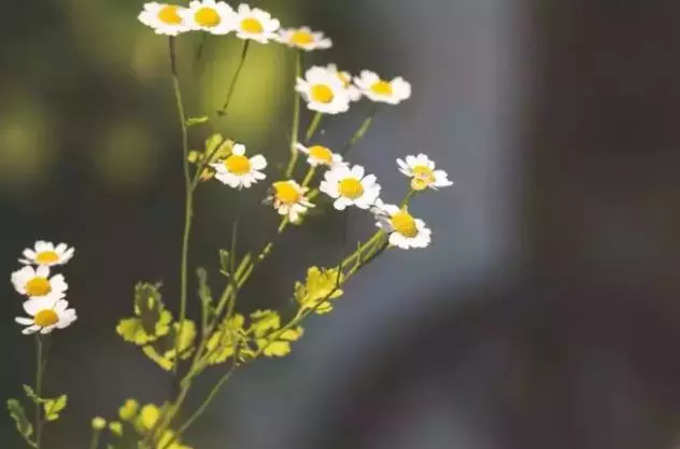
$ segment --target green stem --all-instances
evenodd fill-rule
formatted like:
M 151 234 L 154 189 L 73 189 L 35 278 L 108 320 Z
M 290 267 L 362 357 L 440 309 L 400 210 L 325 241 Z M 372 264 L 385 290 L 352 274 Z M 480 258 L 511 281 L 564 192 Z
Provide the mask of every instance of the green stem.
M 182 239 L 181 259 L 180 268 L 180 305 L 179 322 L 180 328 L 176 338 L 175 354 L 179 354 L 180 336 L 182 334 L 186 312 L 188 277 L 188 260 L 189 244 L 193 213 L 193 190 L 188 158 L 188 132 L 186 124 L 186 119 L 176 64 L 175 41 L 175 37 L 170 37 L 169 42 L 170 64 L 177 109 L 181 128 L 182 140 L 182 155 L 185 186 L 185 202 L 184 229 Z M 177 359 L 172 370 L 177 375 L 178 365 L 178 360 Z
M 250 40 L 246 39 L 244 42 L 242 51 L 239 63 L 235 72 L 232 78 L 227 92 L 227 96 L 225 102 L 220 110 L 218 110 L 218 115 L 226 115 L 226 114 L 234 92 L 236 83 L 243 68 L 248 51 L 249 47 Z
M 35 392 L 37 397 L 41 398 L 43 393 L 43 382 L 47 360 L 45 351 L 44 350 L 43 338 L 39 332 L 36 336 L 36 377 Z M 42 412 L 42 405 L 40 402 L 36 402 L 35 407 L 35 425 L 36 433 L 35 448 L 40 449 L 41 445 L 43 427 Z
M 99 442 L 101 431 L 97 429 L 93 429 L 92 437 L 90 445 L 90 449 L 97 449 L 99 445 Z
M 352 137 L 346 144 L 340 153 L 345 157 L 351 149 L 362 139 L 371 126 L 374 118 L 378 110 L 377 105 L 374 104 L 369 112 L 369 113 Z
M 307 187 L 315 175 L 316 167 L 310 165 L 310 166 L 306 175 L 302 183 L 302 187 Z
M 312 138 L 316 132 L 320 123 L 321 123 L 323 116 L 322 112 L 316 112 L 306 132 L 305 139 L 306 143 L 309 143 Z
M 300 95 L 294 88 L 294 101 L 292 126 L 291 131 L 290 154 L 290 159 L 285 174 L 286 178 L 291 178 L 298 158 L 298 152 L 296 146 L 298 142 L 299 125 L 300 117 Z M 301 50 L 295 50 L 295 75 L 294 84 L 297 83 L 297 79 L 301 76 L 302 67 L 301 54 Z

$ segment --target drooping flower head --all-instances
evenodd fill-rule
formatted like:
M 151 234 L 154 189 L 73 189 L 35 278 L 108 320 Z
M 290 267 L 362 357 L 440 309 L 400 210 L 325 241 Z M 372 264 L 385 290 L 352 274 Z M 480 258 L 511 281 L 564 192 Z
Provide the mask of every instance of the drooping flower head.
M 300 143 L 296 143 L 296 149 L 308 155 L 307 161 L 311 167 L 326 166 L 331 167 L 344 164 L 342 156 L 340 154 L 334 153 L 327 147 L 319 145 L 315 145 L 307 147 Z
M 245 156 L 246 148 L 243 144 L 235 144 L 230 155 L 225 159 L 219 162 L 210 164 L 216 171 L 215 177 L 223 183 L 233 188 L 248 188 L 255 183 L 266 178 L 265 174 L 260 171 L 267 167 L 266 159 L 261 155 L 257 155 L 250 158 Z
M 366 70 L 362 70 L 359 77 L 355 77 L 354 82 L 364 95 L 374 102 L 380 102 L 394 105 L 398 104 L 402 101 L 408 99 L 411 95 L 411 85 L 401 77 L 397 77 L 389 81 L 381 78 L 377 73 Z
M 383 203 L 379 198 L 372 210 L 377 219 L 376 226 L 389 234 L 389 243 L 394 246 L 404 249 L 417 248 L 425 248 L 431 243 L 431 230 L 427 228 L 423 220 L 415 218 L 409 213 L 407 207 L 401 208 L 395 205 Z
M 307 51 L 331 48 L 332 42 L 330 38 L 324 37 L 323 32 L 314 32 L 308 27 L 303 27 L 299 28 L 291 28 L 279 30 L 278 41 L 290 47 L 298 48 Z
M 365 175 L 365 171 L 363 167 L 356 165 L 351 168 L 345 165 L 336 165 L 326 172 L 323 180 L 320 185 L 319 190 L 324 193 L 335 199 L 334 206 L 337 210 L 343 210 L 348 206 L 353 205 L 363 209 L 367 209 L 373 205 L 378 198 L 381 188 L 376 182 L 376 177 L 373 175 Z
M 298 78 L 296 86 L 296 91 L 300 93 L 307 103 L 308 108 L 311 110 L 328 114 L 336 114 L 345 112 L 349 109 L 350 97 L 348 91 L 339 77 L 325 68 L 318 66 L 314 66 L 305 72 L 305 78 Z
M 347 91 L 351 101 L 355 102 L 361 99 L 362 95 L 361 91 L 352 83 L 353 76 L 349 72 L 345 71 L 339 70 L 336 64 L 331 63 L 326 66 L 326 69 L 331 73 L 335 74 L 342 82 Z
M 269 40 L 278 39 L 277 32 L 280 26 L 279 20 L 271 17 L 271 14 L 258 8 L 252 8 L 246 4 L 240 4 L 233 19 L 233 28 L 235 29 L 237 37 L 243 39 L 250 39 L 266 45 Z
M 222 1 L 208 0 L 194 0 L 189 3 L 189 8 L 182 12 L 184 19 L 188 25 L 190 30 L 200 30 L 208 32 L 215 35 L 224 35 L 234 30 L 234 20 L 235 14 L 232 8 L 226 3 Z
M 26 326 L 21 332 L 26 335 L 38 332 L 45 334 L 52 332 L 55 328 L 62 329 L 67 327 L 77 319 L 75 309 L 68 309 L 68 302 L 62 299 L 54 301 L 32 299 L 24 302 L 23 306 L 24 310 L 30 317 L 16 317 L 15 321 L 19 324 Z
M 142 12 L 139 14 L 138 19 L 143 24 L 148 26 L 154 30 L 156 34 L 175 36 L 186 31 L 190 30 L 189 24 L 185 17 L 186 8 L 178 5 L 154 2 L 144 3 Z
M 37 265 L 52 266 L 65 264 L 73 257 L 75 249 L 71 246 L 70 249 L 66 243 L 60 243 L 55 246 L 52 242 L 40 241 L 36 241 L 33 249 L 28 248 L 23 251 L 23 258 L 19 259 L 19 262 L 26 265 Z
M 416 156 L 412 155 L 406 156 L 405 160 L 397 159 L 400 170 L 403 174 L 412 178 L 411 183 L 411 187 L 415 190 L 420 191 L 429 188 L 436 190 L 441 187 L 453 186 L 453 182 L 449 181 L 447 173 L 443 170 L 435 170 L 435 162 L 430 159 L 426 155 L 421 153 Z
M 310 208 L 315 206 L 309 201 L 306 195 L 309 188 L 300 186 L 295 180 L 286 180 L 273 183 L 272 187 L 271 196 L 267 198 L 267 202 L 271 202 L 280 215 L 287 216 L 291 222 L 297 222 L 300 215 L 305 213 Z
M 41 265 L 34 269 L 32 266 L 26 266 L 12 273 L 11 280 L 17 292 L 32 299 L 36 299 L 57 300 L 63 298 L 68 287 L 62 274 L 58 274 L 49 278 L 50 268 L 45 265 Z

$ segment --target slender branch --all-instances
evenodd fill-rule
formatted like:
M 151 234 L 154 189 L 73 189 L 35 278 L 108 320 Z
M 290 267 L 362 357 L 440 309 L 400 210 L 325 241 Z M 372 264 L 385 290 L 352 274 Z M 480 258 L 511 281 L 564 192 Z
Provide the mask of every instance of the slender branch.
M 99 445 L 99 442 L 101 431 L 97 429 L 93 429 L 92 436 L 90 444 L 90 449 L 97 449 Z
M 322 121 L 323 115 L 321 112 L 316 112 L 312 120 L 309 125 L 305 135 L 305 143 L 309 143 L 312 138 L 315 134 L 321 121 Z
M 378 110 L 377 104 L 373 104 L 369 113 L 360 126 L 349 141 L 345 145 L 340 153 L 345 157 L 351 149 L 362 139 L 371 126 L 374 118 Z
M 175 44 L 175 38 L 171 36 L 169 39 L 169 45 L 170 65 L 177 110 L 181 128 L 182 140 L 182 155 L 185 186 L 185 205 L 184 228 L 182 239 L 181 259 L 180 268 L 180 294 L 179 331 L 176 337 L 175 354 L 179 356 L 180 337 L 183 331 L 184 322 L 186 315 L 186 311 L 188 280 L 188 260 L 189 244 L 193 213 L 193 190 L 188 158 L 188 133 L 184 108 L 179 80 L 177 72 Z M 173 367 L 173 372 L 177 374 L 179 363 L 179 358 L 178 356 Z
M 294 88 L 294 99 L 293 116 L 291 132 L 290 153 L 290 159 L 285 174 L 286 178 L 291 178 L 298 158 L 298 153 L 296 146 L 298 139 L 300 115 L 300 95 Z M 297 80 L 301 75 L 302 67 L 301 54 L 301 50 L 295 50 L 295 73 L 294 86 L 297 82 Z
M 226 98 L 225 102 L 222 107 L 218 112 L 219 115 L 226 115 L 226 114 L 234 92 L 236 83 L 243 68 L 248 51 L 249 47 L 250 40 L 246 39 L 244 42 L 242 51 L 239 63 L 235 72 L 232 78 L 228 89 Z
M 38 398 L 42 398 L 43 391 L 43 382 L 47 359 L 44 349 L 43 337 L 38 332 L 36 335 L 36 377 L 35 392 Z M 35 448 L 40 449 L 41 445 L 43 427 L 42 412 L 42 404 L 38 401 L 35 402 L 35 427 L 36 431 Z

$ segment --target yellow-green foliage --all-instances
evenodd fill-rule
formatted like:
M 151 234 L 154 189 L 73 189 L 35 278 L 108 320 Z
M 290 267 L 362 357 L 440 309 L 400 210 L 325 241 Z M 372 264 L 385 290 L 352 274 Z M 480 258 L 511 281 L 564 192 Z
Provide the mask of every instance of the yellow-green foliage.
M 344 292 L 338 287 L 343 282 L 343 277 L 337 268 L 327 269 L 313 266 L 308 269 L 305 283 L 296 282 L 295 287 L 295 298 L 302 309 L 311 309 L 318 314 L 324 314 L 330 312 L 333 308 L 331 300 L 339 298 Z
M 179 359 L 185 359 L 191 356 L 194 349 L 193 345 L 197 333 L 195 323 L 190 320 L 184 320 L 182 325 L 177 322 L 173 322 L 172 314 L 165 308 L 159 289 L 159 285 L 144 283 L 139 283 L 135 289 L 134 309 L 136 317 L 122 319 L 116 329 L 118 333 L 124 340 L 142 347 L 143 353 L 162 368 L 166 370 L 172 369 L 177 358 L 177 353 L 179 349 Z
M 237 314 L 231 318 L 223 320 L 219 327 L 210 337 L 207 343 L 207 353 L 206 362 L 212 365 L 225 362 L 229 357 L 233 356 L 241 342 L 244 342 L 246 337 L 243 327 L 245 320 L 243 315 Z

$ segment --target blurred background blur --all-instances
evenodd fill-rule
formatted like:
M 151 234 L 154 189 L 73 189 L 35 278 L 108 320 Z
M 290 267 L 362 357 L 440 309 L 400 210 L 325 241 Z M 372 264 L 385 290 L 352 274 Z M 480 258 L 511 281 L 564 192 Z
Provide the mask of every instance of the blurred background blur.
M 286 359 L 261 361 L 237 373 L 203 419 L 184 438 L 194 449 L 405 449 L 674 448 L 680 437 L 680 366 L 673 349 L 680 340 L 679 207 L 680 34 L 676 30 L 678 2 L 494 0 L 357 0 L 252 1 L 289 25 L 309 24 L 333 37 L 335 48 L 306 57 L 306 64 L 336 62 L 346 70 L 373 69 L 386 76 L 401 75 L 413 83 L 413 98 L 398 107 L 383 108 L 370 132 L 351 157 L 379 177 L 386 199 L 397 202 L 407 187 L 393 160 L 410 153 L 426 152 L 448 171 L 456 186 L 418 198 L 411 208 L 433 228 L 434 245 L 423 251 L 389 252 L 352 281 L 333 314 L 309 320 L 305 337 Z M 37 239 L 69 242 L 77 247 L 76 258 L 65 271 L 80 320 L 54 341 L 48 369 L 47 392 L 68 392 L 71 401 L 60 425 L 47 433 L 48 449 L 86 447 L 92 415 L 113 416 L 125 397 L 160 403 L 173 390 L 169 377 L 114 333 L 116 319 L 131 313 L 131 291 L 137 280 L 162 281 L 167 302 L 175 305 L 183 195 L 178 127 L 168 73 L 167 42 L 136 21 L 140 1 L 45 0 L 4 3 L 0 45 L 0 272 L 9 276 L 22 249 Z M 293 63 L 290 52 L 279 45 L 252 45 L 228 118 L 194 130 L 191 146 L 198 148 L 209 133 L 219 131 L 268 156 L 271 174 L 287 159 Z M 339 253 L 342 229 L 332 213 L 290 233 L 240 298 L 244 310 L 285 306 L 295 280 L 303 278 L 307 265 L 332 263 Z M 220 104 L 241 48 L 236 38 L 208 38 L 201 61 L 194 57 L 201 35 L 182 37 L 177 53 L 189 115 L 213 112 Z M 217 267 L 217 248 L 228 246 L 235 194 L 214 182 L 200 191 L 191 264 Z M 4 343 L 0 398 L 20 395 L 20 384 L 33 382 L 33 339 L 22 337 L 12 318 L 20 313 L 20 300 L 7 281 L 0 335 Z M 259 202 L 267 188 L 262 183 L 248 192 L 242 250 L 258 247 L 271 236 L 277 217 Z M 359 125 L 370 106 L 362 102 L 347 114 L 325 122 L 321 142 L 336 147 Z M 356 213 L 351 219 L 350 240 L 362 239 L 373 231 L 370 217 Z M 2 447 L 23 447 L 8 417 L 0 419 Z M 196 406 L 220 370 L 210 372 L 189 403 Z

